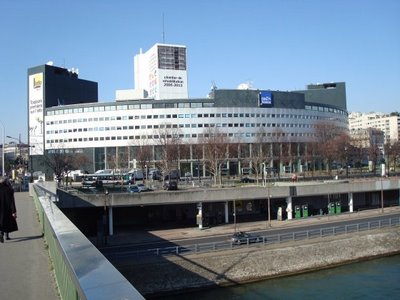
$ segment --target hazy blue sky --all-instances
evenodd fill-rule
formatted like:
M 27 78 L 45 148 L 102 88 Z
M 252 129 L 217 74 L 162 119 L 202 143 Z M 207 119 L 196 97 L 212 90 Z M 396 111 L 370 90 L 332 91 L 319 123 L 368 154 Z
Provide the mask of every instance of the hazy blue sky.
M 109 102 L 115 100 L 115 90 L 133 88 L 133 57 L 142 48 L 145 52 L 155 43 L 163 41 L 163 14 L 164 16 L 165 42 L 186 45 L 188 57 L 188 80 L 190 97 L 205 97 L 214 81 L 218 88 L 235 88 L 241 83 L 249 81 L 258 89 L 287 90 L 303 89 L 306 84 L 336 81 L 345 81 L 347 86 L 347 102 L 349 111 L 380 111 L 385 112 L 400 111 L 400 0 L 337 0 L 333 1 L 315 0 L 248 0 L 244 1 L 226 0 L 167 0 L 142 1 L 70 0 L 66 1 L 0 0 L 0 30 L 1 34 L 0 53 L 1 78 L 0 83 L 0 121 L 5 125 L 6 135 L 17 137 L 21 133 L 22 141 L 26 141 L 27 131 L 27 69 L 51 61 L 57 66 L 79 69 L 79 78 L 98 82 L 100 101 Z

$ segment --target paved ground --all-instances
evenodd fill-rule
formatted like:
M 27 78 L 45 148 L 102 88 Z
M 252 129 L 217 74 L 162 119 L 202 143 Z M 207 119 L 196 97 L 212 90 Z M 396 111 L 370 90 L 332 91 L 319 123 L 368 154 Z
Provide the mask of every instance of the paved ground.
M 11 240 L 4 241 L 4 244 L 0 244 L 0 299 L 17 300 L 55 300 L 60 299 L 57 293 L 54 280 L 49 257 L 42 235 L 33 200 L 27 192 L 19 192 L 15 194 L 17 210 L 17 219 L 19 231 L 10 234 Z
M 166 229 L 148 229 L 148 231 L 140 230 L 130 230 L 127 232 L 118 232 L 113 236 L 108 236 L 108 246 L 119 245 L 129 243 L 145 243 L 151 241 L 177 240 L 198 237 L 203 237 L 217 235 L 226 235 L 233 234 L 235 229 L 235 225 L 231 223 L 207 228 L 201 230 L 197 227 Z M 313 216 L 307 218 L 287 220 L 282 221 L 272 220 L 270 224 L 268 221 L 263 221 L 240 223 L 236 224 L 236 230 L 239 231 L 257 231 L 287 227 L 294 227 L 306 224 L 326 223 L 327 224 L 334 221 L 349 219 L 358 219 L 373 216 L 377 216 L 383 214 L 380 208 L 351 213 L 345 213 L 334 215 Z M 387 214 L 400 212 L 400 207 L 398 206 L 384 208 L 384 213 Z

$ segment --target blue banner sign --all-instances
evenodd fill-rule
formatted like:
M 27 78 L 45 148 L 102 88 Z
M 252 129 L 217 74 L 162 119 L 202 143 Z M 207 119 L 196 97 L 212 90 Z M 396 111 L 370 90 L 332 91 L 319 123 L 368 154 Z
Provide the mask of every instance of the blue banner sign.
M 272 107 L 273 105 L 273 101 L 272 92 L 268 91 L 261 91 L 259 94 L 259 106 L 262 107 Z

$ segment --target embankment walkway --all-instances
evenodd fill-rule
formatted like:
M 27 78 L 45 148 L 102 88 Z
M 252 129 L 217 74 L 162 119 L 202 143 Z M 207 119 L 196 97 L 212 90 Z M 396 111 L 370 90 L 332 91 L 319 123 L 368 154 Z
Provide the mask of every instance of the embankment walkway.
M 11 240 L 5 240 L 3 244 L 0 244 L 0 299 L 19 300 L 19 299 L 30 300 L 56 300 L 60 299 L 58 294 L 48 253 L 42 234 L 34 203 L 28 192 L 16 192 L 15 196 L 17 211 L 17 219 L 19 230 L 10 234 Z

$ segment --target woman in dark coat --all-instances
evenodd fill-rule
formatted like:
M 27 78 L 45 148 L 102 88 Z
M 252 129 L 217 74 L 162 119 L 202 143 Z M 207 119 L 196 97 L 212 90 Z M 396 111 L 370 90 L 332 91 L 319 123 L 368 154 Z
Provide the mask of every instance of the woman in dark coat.
M 6 239 L 10 239 L 8 233 L 13 232 L 18 230 L 16 219 L 16 208 L 14 196 L 14 191 L 6 177 L 0 177 L 0 242 L 3 243 L 4 241 L 4 232 L 6 235 Z

